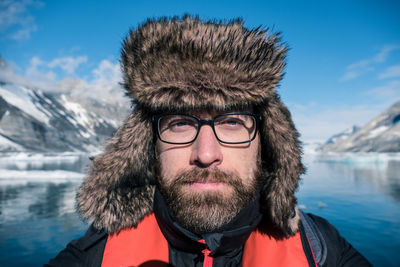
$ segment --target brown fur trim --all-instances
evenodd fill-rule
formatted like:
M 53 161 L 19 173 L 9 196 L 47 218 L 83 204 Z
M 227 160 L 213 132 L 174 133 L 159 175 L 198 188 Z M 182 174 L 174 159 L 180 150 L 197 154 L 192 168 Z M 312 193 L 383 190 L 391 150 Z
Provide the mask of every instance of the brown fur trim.
M 154 162 L 154 156 L 153 137 L 151 120 L 145 112 L 141 110 L 134 110 L 127 120 L 118 130 L 113 138 L 106 147 L 106 152 L 95 158 L 89 171 L 88 176 L 80 187 L 77 196 L 78 210 L 85 220 L 93 222 L 95 227 L 99 229 L 104 229 L 109 233 L 118 232 L 125 228 L 135 226 L 148 214 L 152 212 L 153 208 L 153 201 L 154 187 L 156 182 L 153 168 Z
M 155 182 L 154 167 L 154 141 L 150 114 L 167 110 L 212 109 L 222 110 L 231 109 L 238 109 L 251 106 L 262 115 L 260 134 L 262 147 L 261 204 L 265 219 L 284 236 L 293 235 L 297 230 L 296 222 L 290 218 L 297 201 L 294 193 L 298 186 L 299 177 L 305 171 L 301 161 L 301 146 L 289 111 L 281 101 L 275 89 L 282 77 L 285 64 L 284 60 L 287 49 L 280 41 L 279 36 L 260 29 L 247 30 L 240 19 L 226 23 L 204 22 L 195 17 L 186 16 L 181 19 L 177 18 L 168 19 L 150 20 L 130 32 L 124 43 L 121 60 L 125 88 L 135 107 L 129 118 L 120 128 L 102 155 L 95 159 L 88 176 L 78 192 L 78 208 L 84 218 L 93 221 L 96 227 L 103 228 L 110 233 L 117 232 L 127 227 L 135 226 L 147 214 L 152 212 L 153 196 Z
M 261 203 L 264 214 L 271 220 L 274 225 L 281 229 L 284 235 L 292 235 L 295 233 L 289 223 L 290 216 L 297 203 L 295 192 L 298 187 L 300 176 L 305 171 L 301 161 L 301 148 L 298 139 L 298 134 L 292 122 L 290 114 L 286 107 L 277 98 L 276 101 L 271 101 L 259 110 L 263 118 L 261 133 L 262 147 L 263 172 L 261 178 L 263 180 L 262 199 Z
M 182 20 L 175 18 L 169 20 L 165 19 L 148 21 L 136 30 L 131 31 L 124 43 L 122 54 L 122 62 L 125 86 L 127 92 L 135 101 L 153 110 L 178 109 L 214 108 L 221 109 L 243 105 L 249 106 L 260 103 L 271 97 L 270 89 L 276 87 L 283 75 L 282 71 L 285 65 L 284 59 L 287 48 L 281 45 L 278 35 L 270 35 L 265 38 L 266 30 L 248 30 L 243 27 L 243 21 L 237 20 L 227 23 L 220 23 L 202 22 L 197 18 L 185 16 Z

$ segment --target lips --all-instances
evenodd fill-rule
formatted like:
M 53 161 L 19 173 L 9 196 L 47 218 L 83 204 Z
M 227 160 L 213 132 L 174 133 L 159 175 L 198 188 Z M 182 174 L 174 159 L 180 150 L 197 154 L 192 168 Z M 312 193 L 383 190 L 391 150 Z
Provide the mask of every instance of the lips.
M 204 184 L 209 183 L 229 183 L 232 179 L 231 175 L 227 173 L 220 170 L 210 170 L 206 169 L 202 170 L 197 169 L 193 169 L 193 170 L 182 172 L 176 179 L 177 182 L 183 184 L 204 183 Z
M 205 175 L 201 175 L 197 176 L 198 177 L 193 176 L 189 179 L 186 180 L 185 183 L 190 184 L 197 183 L 206 184 L 210 184 L 227 183 L 226 178 L 221 176 L 220 174 L 214 175 L 211 173 L 206 176 Z M 224 175 L 226 175 L 225 173 Z
M 227 184 L 226 183 L 216 182 L 196 182 L 188 184 L 190 187 L 191 188 L 201 190 L 213 190 L 220 189 L 227 186 Z

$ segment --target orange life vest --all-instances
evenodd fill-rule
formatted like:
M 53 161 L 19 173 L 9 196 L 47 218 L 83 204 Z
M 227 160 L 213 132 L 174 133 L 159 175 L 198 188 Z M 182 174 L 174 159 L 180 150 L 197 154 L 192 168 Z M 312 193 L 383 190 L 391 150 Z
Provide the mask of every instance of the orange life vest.
M 169 259 L 168 250 L 168 243 L 161 231 L 153 213 L 143 219 L 136 228 L 125 229 L 118 234 L 110 235 L 108 238 L 103 256 L 102 267 L 129 266 L 168 266 Z M 245 244 L 242 259 L 242 267 L 267 266 L 309 266 L 307 259 L 304 253 L 299 233 L 292 237 L 282 240 L 277 240 L 256 231 L 254 231 L 249 237 Z M 204 261 L 204 266 L 213 262 L 209 258 Z

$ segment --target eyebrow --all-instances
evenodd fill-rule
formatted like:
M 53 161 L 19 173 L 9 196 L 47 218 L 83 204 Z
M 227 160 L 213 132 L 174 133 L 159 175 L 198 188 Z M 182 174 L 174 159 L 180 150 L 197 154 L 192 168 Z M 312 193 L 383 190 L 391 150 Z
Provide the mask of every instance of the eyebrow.
M 232 109 L 220 110 L 222 111 L 205 109 L 193 110 L 187 110 L 182 112 L 182 114 L 190 114 L 199 117 L 203 114 L 210 115 L 211 119 L 212 118 L 221 114 L 229 113 L 234 112 L 247 112 L 252 113 L 254 112 L 254 108 L 253 107 L 250 107 L 246 108 Z

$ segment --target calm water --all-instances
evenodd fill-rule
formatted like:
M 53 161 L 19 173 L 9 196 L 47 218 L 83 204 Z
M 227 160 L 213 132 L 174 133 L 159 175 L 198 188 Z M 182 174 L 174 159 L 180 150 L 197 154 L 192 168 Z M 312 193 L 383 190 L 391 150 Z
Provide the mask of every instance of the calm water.
M 400 155 L 363 155 L 355 157 L 351 155 L 331 156 L 320 156 L 306 155 L 305 160 L 308 170 L 302 181 L 298 192 L 299 206 L 306 211 L 325 217 L 338 228 L 342 235 L 347 239 L 376 266 L 400 266 Z M 40 266 L 54 256 L 72 239 L 82 235 L 87 227 L 74 212 L 74 195 L 83 177 L 82 173 L 88 161 L 88 155 L 67 153 L 60 155 L 44 155 L 4 154 L 0 155 L 0 266 Z

